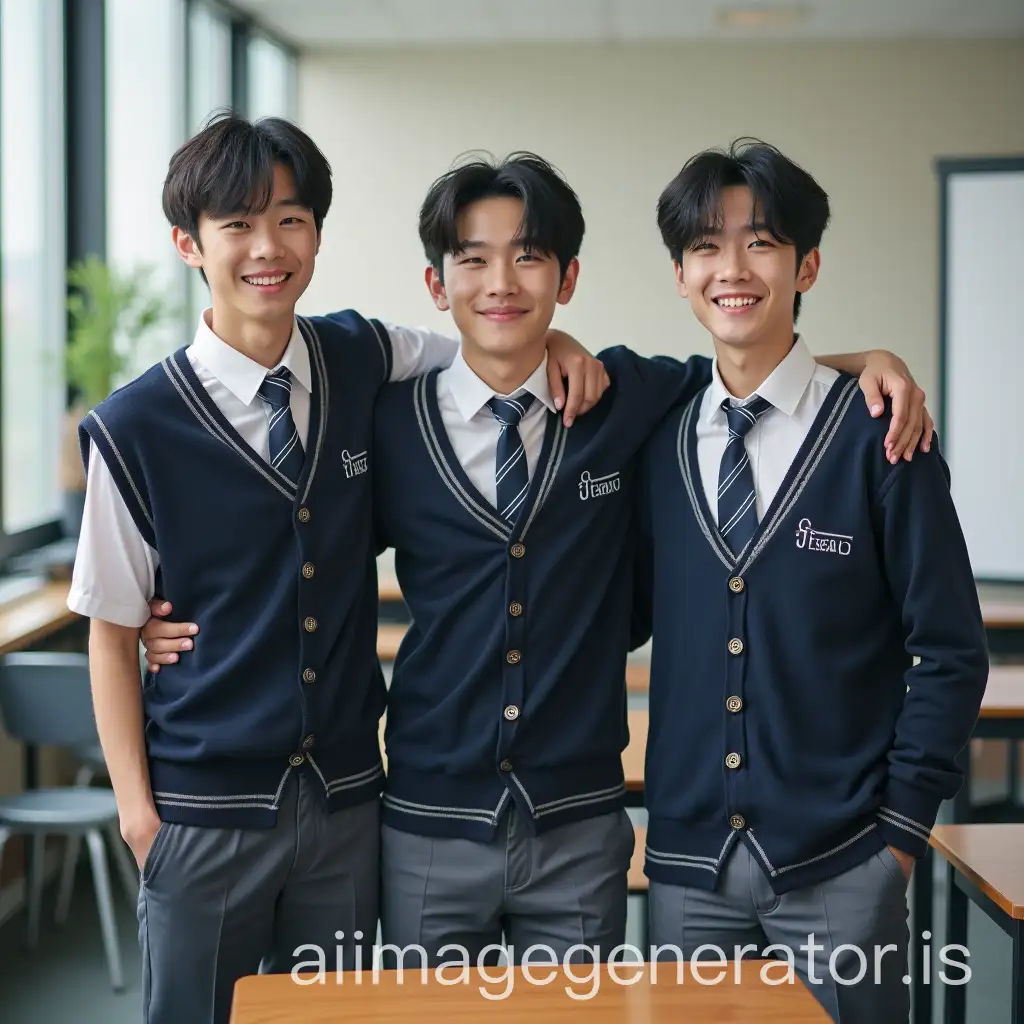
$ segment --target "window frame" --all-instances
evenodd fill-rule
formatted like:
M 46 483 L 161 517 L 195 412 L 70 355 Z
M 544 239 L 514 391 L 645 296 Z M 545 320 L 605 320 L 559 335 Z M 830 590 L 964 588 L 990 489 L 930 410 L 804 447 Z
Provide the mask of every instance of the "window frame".
M 6 573 L 12 560 L 26 553 L 62 539 L 64 532 L 60 513 L 57 517 L 18 531 L 8 532 L 0 514 L 0 574 Z M 61 32 L 62 70 L 63 78 L 61 95 L 64 124 L 64 217 L 65 273 L 69 258 L 68 241 L 69 193 L 71 176 L 69 169 L 71 165 L 68 149 L 67 125 L 70 118 L 69 104 L 70 80 L 68 65 L 68 7 L 73 0 L 67 0 L 61 11 Z M 3 346 L 5 342 L 2 317 L 0 317 L 0 402 L 3 394 Z M 0 415 L 0 467 L 3 467 L 4 439 L 3 420 Z M 4 473 L 0 470 L 0 509 L 3 508 L 5 489 Z M 3 253 L 0 249 L 0 279 L 3 273 Z M 56 462 L 52 468 L 54 473 L 58 473 L 59 467 Z M 0 292 L 0 309 L 2 309 L 2 292 Z M 4 214 L 0 208 L 0 218 Z

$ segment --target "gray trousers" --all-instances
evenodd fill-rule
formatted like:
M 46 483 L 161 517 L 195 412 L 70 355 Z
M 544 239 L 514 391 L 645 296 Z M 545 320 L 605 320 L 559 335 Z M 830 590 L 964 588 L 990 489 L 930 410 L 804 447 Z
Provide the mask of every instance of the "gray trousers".
M 162 823 L 143 867 L 138 910 L 140 944 L 142 948 L 144 1022 L 154 1024 L 228 1024 L 234 982 L 245 974 L 289 972 L 295 964 L 320 961 L 318 951 L 298 948 L 311 945 L 321 948 L 327 971 L 335 972 L 340 946 L 344 969 L 354 967 L 358 944 L 369 952 L 376 938 L 379 889 L 379 800 L 327 815 L 322 807 L 323 787 L 304 773 L 292 773 L 282 794 L 277 823 L 273 829 L 226 829 Z
M 462 952 L 438 952 L 448 944 L 465 949 L 472 965 L 478 963 L 485 948 L 505 943 L 506 954 L 513 963 L 521 963 L 524 951 L 537 944 L 545 948 L 531 952 L 529 962 L 564 961 L 568 952 L 575 963 L 607 958 L 610 950 L 624 941 L 627 897 L 627 872 L 634 845 L 634 829 L 624 809 L 560 827 L 538 836 L 533 835 L 519 811 L 512 805 L 491 842 L 421 836 L 383 826 L 381 848 L 381 920 L 383 941 L 405 951 L 402 964 L 409 969 L 419 965 L 421 957 L 410 947 L 422 947 L 430 964 L 462 959 Z M 390 967 L 394 960 L 386 957 L 381 962 Z M 493 962 L 497 954 L 493 952 L 484 962 Z
M 652 882 L 649 887 L 651 945 L 677 947 L 688 961 L 699 946 L 709 944 L 724 952 L 726 959 L 778 955 L 786 961 L 791 950 L 795 971 L 834 1020 L 843 1024 L 895 1024 L 909 1020 L 909 983 L 903 980 L 908 972 L 907 879 L 894 855 L 887 848 L 837 877 L 778 896 L 773 893 L 761 865 L 739 841 L 728 855 L 716 892 Z M 722 954 L 706 949 L 697 959 L 716 960 Z M 863 953 L 867 966 L 860 983 L 845 984 L 859 977 Z M 659 961 L 673 959 L 666 951 L 656 955 Z M 779 978 L 781 969 L 770 969 L 768 978 Z M 766 952 L 768 945 L 782 946 Z

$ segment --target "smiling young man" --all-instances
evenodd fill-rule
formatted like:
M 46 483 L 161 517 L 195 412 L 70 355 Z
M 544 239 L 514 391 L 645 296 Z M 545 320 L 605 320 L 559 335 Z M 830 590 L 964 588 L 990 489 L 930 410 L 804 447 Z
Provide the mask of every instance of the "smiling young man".
M 311 943 L 351 967 L 361 937 L 374 935 L 378 914 L 378 819 L 382 774 L 377 728 L 386 695 L 375 651 L 377 596 L 371 526 L 372 410 L 379 386 L 450 362 L 457 344 L 446 338 L 364 319 L 353 311 L 296 319 L 294 306 L 310 281 L 332 192 L 329 165 L 309 138 L 286 120 L 225 117 L 212 123 L 173 155 L 164 188 L 164 206 L 181 259 L 205 275 L 213 297 L 192 342 L 101 403 L 82 423 L 89 487 L 69 606 L 91 619 L 90 656 L 96 718 L 119 809 L 122 831 L 143 872 L 139 908 L 147 1022 L 226 1022 L 235 979 L 258 970 L 289 971 L 298 948 Z M 204 628 L 204 642 L 196 656 L 139 684 L 138 637 L 155 593 Z
M 908 1014 L 906 884 L 914 858 L 924 852 L 940 802 L 954 795 L 962 779 L 955 759 L 969 739 L 987 679 L 986 643 L 973 576 L 949 490 L 947 469 L 936 447 L 905 461 L 883 447 L 884 424 L 866 415 L 853 379 L 816 364 L 793 327 L 804 295 L 816 282 L 830 204 L 814 179 L 769 145 L 747 143 L 693 157 L 664 191 L 658 206 L 658 224 L 675 265 L 680 293 L 713 337 L 716 355 L 711 385 L 662 424 L 645 452 L 644 517 L 653 546 L 653 637 L 646 789 L 652 944 L 678 947 L 687 959 L 702 945 L 718 946 L 730 958 L 771 950 L 790 960 L 834 1019 L 853 1024 L 905 1021 Z

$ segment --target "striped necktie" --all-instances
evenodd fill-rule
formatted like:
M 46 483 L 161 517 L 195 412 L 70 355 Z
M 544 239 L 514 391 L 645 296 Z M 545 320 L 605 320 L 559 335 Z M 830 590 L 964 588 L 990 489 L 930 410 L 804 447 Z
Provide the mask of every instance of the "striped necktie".
M 496 461 L 497 506 L 501 515 L 510 525 L 514 524 L 529 487 L 529 471 L 523 443 L 517 426 L 533 402 L 534 396 L 527 393 L 521 393 L 509 399 L 493 398 L 486 403 L 501 426 L 501 432 L 498 439 Z
M 721 406 L 726 415 L 729 428 L 729 437 L 720 465 L 718 493 L 718 516 L 719 532 L 734 554 L 739 556 L 753 536 L 758 524 L 754 479 L 744 440 L 745 436 L 763 414 L 773 406 L 758 395 L 747 405 L 732 405 L 729 399 L 724 400 Z
M 286 368 L 282 368 L 265 377 L 258 390 L 258 395 L 268 407 L 269 417 L 269 452 L 271 465 L 287 478 L 297 487 L 304 463 L 304 450 L 299 438 L 290 409 L 291 387 L 291 372 Z

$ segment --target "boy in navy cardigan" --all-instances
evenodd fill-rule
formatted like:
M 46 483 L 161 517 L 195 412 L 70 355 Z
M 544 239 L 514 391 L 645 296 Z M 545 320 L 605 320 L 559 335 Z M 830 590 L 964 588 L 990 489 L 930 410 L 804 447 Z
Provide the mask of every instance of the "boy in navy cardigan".
M 653 649 L 646 784 L 652 942 L 691 957 L 698 946 L 718 946 L 730 960 L 769 946 L 794 966 L 832 1016 L 845 1022 L 905 1021 L 908 1012 L 906 886 L 914 859 L 924 853 L 940 802 L 953 796 L 962 781 L 957 759 L 970 736 L 987 678 L 986 643 L 974 580 L 937 445 L 911 460 L 885 458 L 882 423 L 866 415 L 853 379 L 815 364 L 794 328 L 802 297 L 818 276 L 820 240 L 830 214 L 826 195 L 810 176 L 769 145 L 750 143 L 694 156 L 664 191 L 658 206 L 659 226 L 675 266 L 679 290 L 714 339 L 716 358 L 712 384 L 665 421 L 646 447 L 644 502 L 653 549 Z
M 154 1024 L 226 1020 L 234 981 L 245 973 L 289 970 L 308 944 L 320 949 L 328 970 L 340 948 L 343 966 L 352 966 L 361 940 L 375 934 L 378 911 L 378 822 L 382 772 L 377 731 L 386 696 L 375 650 L 377 595 L 371 532 L 372 409 L 380 385 L 449 362 L 456 346 L 450 339 L 365 320 L 353 311 L 297 320 L 294 306 L 310 280 L 331 195 L 330 168 L 311 140 L 288 121 L 223 118 L 209 125 L 171 158 L 163 201 L 179 254 L 210 284 L 212 299 L 192 342 L 101 403 L 81 424 L 89 485 L 69 605 L 91 619 L 90 656 L 97 724 L 118 803 L 122 832 L 142 870 L 139 910 L 146 1019 Z M 205 640 L 197 655 L 139 683 L 138 636 L 156 592 L 203 627 Z

